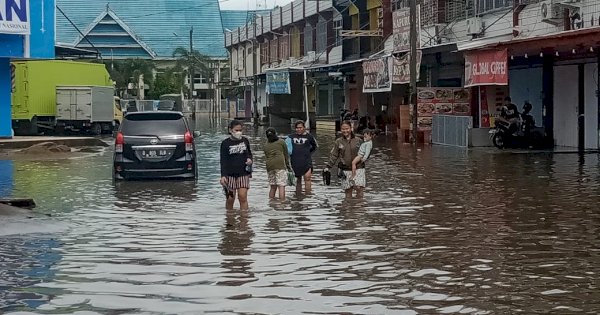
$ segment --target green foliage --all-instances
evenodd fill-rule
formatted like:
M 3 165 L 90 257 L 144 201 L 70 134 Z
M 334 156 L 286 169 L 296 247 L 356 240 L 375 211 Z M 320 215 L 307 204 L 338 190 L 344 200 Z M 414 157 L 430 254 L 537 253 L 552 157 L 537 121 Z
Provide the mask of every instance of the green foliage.
M 160 73 L 157 73 L 153 86 L 148 95 L 148 98 L 153 99 L 159 99 L 161 95 L 168 94 L 177 94 L 181 92 L 184 87 L 184 74 L 182 70 L 176 66 L 177 67 L 169 68 Z
M 118 91 L 122 91 L 126 90 L 129 83 L 137 84 L 140 75 L 144 74 L 144 82 L 152 88 L 153 78 L 153 71 L 155 67 L 154 63 L 150 60 L 138 59 L 125 59 L 127 60 L 105 61 L 108 70 L 112 80 L 116 82 L 116 88 Z
M 199 51 L 195 50 L 190 54 L 189 50 L 183 47 L 179 47 L 174 50 L 173 57 L 177 58 L 177 67 L 184 69 L 189 69 L 190 65 L 193 70 L 195 74 L 200 74 L 209 80 L 213 80 L 213 70 L 211 66 L 212 62 L 209 57 L 202 54 Z

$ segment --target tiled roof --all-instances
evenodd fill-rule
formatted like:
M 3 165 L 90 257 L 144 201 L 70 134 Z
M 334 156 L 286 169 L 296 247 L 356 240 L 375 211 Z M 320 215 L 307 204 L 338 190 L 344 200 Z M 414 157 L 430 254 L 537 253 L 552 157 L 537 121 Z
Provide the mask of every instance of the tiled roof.
M 194 27 L 193 38 L 194 48 L 204 54 L 213 57 L 224 57 L 228 55 L 224 47 L 224 37 L 218 0 L 121 0 L 117 1 L 79 0 L 57 0 L 57 6 L 60 7 L 81 32 L 89 31 L 107 11 L 107 5 L 123 26 L 136 36 L 135 40 L 142 46 L 155 54 L 157 58 L 171 58 L 174 50 L 178 47 L 189 47 L 189 28 Z M 57 11 L 57 43 L 75 44 L 82 38 L 76 28 L 71 25 L 61 13 Z M 149 56 L 144 50 L 138 49 L 142 57 Z M 86 41 L 80 41 L 83 46 Z

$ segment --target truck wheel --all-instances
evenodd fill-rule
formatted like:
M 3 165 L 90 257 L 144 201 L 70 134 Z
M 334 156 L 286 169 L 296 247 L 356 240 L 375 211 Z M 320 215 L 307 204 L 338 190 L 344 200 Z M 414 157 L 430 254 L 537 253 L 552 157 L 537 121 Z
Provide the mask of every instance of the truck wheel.
M 90 132 L 92 134 L 97 136 L 102 134 L 102 125 L 99 123 L 94 123 L 91 125 Z
M 65 133 L 65 125 L 63 124 L 57 124 L 55 127 L 54 131 L 56 135 L 64 135 Z
M 38 119 L 35 115 L 30 122 L 30 124 L 28 134 L 34 136 L 35 136 L 39 135 L 38 120 Z

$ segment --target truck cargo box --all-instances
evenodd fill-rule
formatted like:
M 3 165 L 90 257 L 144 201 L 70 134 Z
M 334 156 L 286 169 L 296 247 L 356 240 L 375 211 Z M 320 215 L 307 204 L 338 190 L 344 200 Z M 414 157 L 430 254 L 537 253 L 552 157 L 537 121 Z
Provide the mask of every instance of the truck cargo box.
M 33 117 L 48 119 L 55 119 L 56 113 L 56 87 L 63 85 L 76 85 L 113 86 L 109 74 L 106 69 L 104 64 L 88 63 L 71 61 L 51 60 L 35 60 L 30 61 L 16 61 L 12 63 L 15 68 L 15 88 L 12 94 L 12 120 L 32 120 Z
M 88 121 L 92 123 L 99 122 L 112 122 L 114 119 L 114 88 L 101 86 L 57 86 L 56 91 L 57 113 L 56 119 L 68 121 Z

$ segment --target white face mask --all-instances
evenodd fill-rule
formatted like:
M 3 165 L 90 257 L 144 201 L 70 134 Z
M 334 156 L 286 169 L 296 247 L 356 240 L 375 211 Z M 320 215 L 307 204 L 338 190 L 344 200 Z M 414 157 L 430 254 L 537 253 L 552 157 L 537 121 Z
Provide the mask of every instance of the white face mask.
M 241 139 L 242 137 L 242 132 L 240 131 L 236 132 L 232 132 L 232 134 L 233 138 L 237 139 Z

